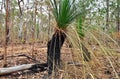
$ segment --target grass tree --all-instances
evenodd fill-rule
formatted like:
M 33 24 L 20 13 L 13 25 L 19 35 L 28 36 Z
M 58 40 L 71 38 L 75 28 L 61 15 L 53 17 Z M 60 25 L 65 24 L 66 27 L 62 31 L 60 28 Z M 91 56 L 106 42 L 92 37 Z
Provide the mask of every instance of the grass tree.
M 69 25 L 72 22 L 77 18 L 80 13 L 79 7 L 78 9 L 77 6 L 77 0 L 58 0 L 60 1 L 54 0 L 50 0 L 51 2 L 53 13 L 54 16 L 56 21 L 55 30 L 55 31 L 51 39 L 52 40 L 49 40 L 47 45 L 48 45 L 47 53 L 48 57 L 47 55 L 48 72 L 49 75 L 53 73 L 51 72 L 58 67 L 59 69 L 60 65 L 60 51 L 63 44 L 66 38 L 66 29 Z

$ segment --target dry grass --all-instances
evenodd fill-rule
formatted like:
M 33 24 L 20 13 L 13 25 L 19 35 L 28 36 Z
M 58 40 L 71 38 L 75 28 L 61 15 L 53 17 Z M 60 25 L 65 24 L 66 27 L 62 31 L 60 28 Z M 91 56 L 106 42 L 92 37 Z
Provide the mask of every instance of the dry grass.
M 67 48 L 65 44 L 62 49 L 62 68 L 58 73 L 57 79 L 94 79 L 110 79 L 115 77 L 115 74 L 109 62 L 106 57 L 103 53 L 102 54 L 100 49 L 99 51 L 99 46 L 95 46 L 97 47 L 93 50 L 92 49 L 92 53 L 94 53 L 95 57 L 93 56 L 91 61 L 89 62 L 84 62 L 80 59 L 77 58 L 79 58 L 77 49 L 75 50 L 70 49 L 72 48 Z M 0 79 L 42 79 L 42 77 L 48 72 L 40 72 L 36 73 L 34 72 L 28 72 L 25 70 L 26 71 L 21 71 L 0 77 Z M 9 55 L 17 54 L 22 53 L 26 54 L 30 56 L 31 56 L 30 53 L 31 45 L 15 45 L 14 47 L 13 45 L 13 50 L 11 46 L 8 46 L 8 51 Z M 45 45 L 43 47 L 42 44 L 37 43 L 39 44 L 35 44 L 34 51 L 34 56 L 37 60 L 42 62 L 46 62 L 46 53 L 47 49 Z M 23 64 L 31 63 L 35 63 L 35 62 L 31 60 L 26 58 L 27 57 L 15 57 L 13 58 L 8 58 L 8 66 L 13 66 Z M 113 64 L 116 71 L 120 76 L 120 57 L 119 53 L 115 54 L 115 52 L 113 52 L 113 56 L 115 61 Z M 70 64 L 66 64 L 69 62 L 77 62 L 78 64 L 79 65 Z M 2 67 L 2 64 L 3 60 L 0 60 L 1 64 L 0 63 L 0 67 Z M 3 48 L 0 48 L 1 54 L 3 53 Z M 88 49 L 91 50 L 91 48 Z M 112 59 L 112 57 L 109 58 Z M 115 63 L 116 61 L 117 63 L 117 64 Z

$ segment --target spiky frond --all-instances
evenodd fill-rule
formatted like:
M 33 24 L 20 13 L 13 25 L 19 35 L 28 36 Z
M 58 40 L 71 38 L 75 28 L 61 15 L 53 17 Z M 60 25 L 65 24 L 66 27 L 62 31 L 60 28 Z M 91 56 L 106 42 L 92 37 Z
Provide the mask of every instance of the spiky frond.
M 80 11 L 76 1 L 78 0 L 59 0 L 59 2 L 58 2 L 55 0 L 50 0 L 52 5 L 53 13 L 54 16 L 57 23 L 57 27 L 63 29 L 64 29 L 77 17 L 80 13 Z

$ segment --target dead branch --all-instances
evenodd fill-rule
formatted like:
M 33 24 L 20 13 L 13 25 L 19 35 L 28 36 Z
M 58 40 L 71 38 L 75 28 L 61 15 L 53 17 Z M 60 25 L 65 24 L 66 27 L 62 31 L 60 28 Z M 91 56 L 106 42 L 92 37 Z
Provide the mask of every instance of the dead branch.
M 41 62 L 25 54 L 19 54 L 17 55 L 13 55 L 7 56 L 7 58 L 14 57 L 21 57 L 24 56 L 22 57 L 27 57 L 27 58 L 39 63 Z M 0 57 L 0 60 L 3 60 L 4 58 L 2 54 Z

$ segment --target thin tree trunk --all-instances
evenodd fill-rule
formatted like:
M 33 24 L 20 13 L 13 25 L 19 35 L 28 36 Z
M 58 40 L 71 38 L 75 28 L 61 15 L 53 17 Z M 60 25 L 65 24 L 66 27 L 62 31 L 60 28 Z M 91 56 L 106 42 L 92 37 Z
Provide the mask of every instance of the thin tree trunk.
M 106 30 L 105 28 L 106 32 L 109 28 L 109 0 L 106 0 L 106 6 L 107 4 L 106 13 L 107 11 L 106 18 Z
M 25 44 L 27 39 L 27 23 L 25 23 L 23 27 L 24 27 L 23 32 L 23 39 L 22 43 Z
M 42 29 L 43 31 L 43 22 L 42 18 L 43 20 L 42 14 L 43 16 L 42 4 L 42 0 L 41 0 L 40 11 L 40 18 L 41 16 L 40 20 L 41 18 L 40 25 L 40 31 L 41 29 L 40 34 L 42 33 L 42 35 L 40 35 L 40 39 L 43 38 L 42 43 L 44 43 L 44 37 L 43 39 L 44 35 Z
M 14 45 L 14 24 L 13 26 L 14 22 L 14 8 L 12 8 L 11 11 L 11 17 L 12 15 L 11 20 L 11 27 L 10 25 L 11 29 L 11 41 L 12 49 L 11 51 L 14 55 L 13 47 L 14 49 L 13 43 Z M 11 4 L 11 6 L 12 6 L 12 5 Z M 12 58 L 11 59 L 12 61 Z
M 61 32 L 62 31 L 58 31 L 57 32 L 56 31 L 52 37 L 52 38 L 48 43 L 47 56 L 48 70 L 48 74 L 51 75 L 53 70 L 55 70 L 57 66 L 58 69 L 60 66 L 60 51 L 62 46 L 64 42 L 66 37 L 65 33 Z
M 35 37 L 35 31 L 36 33 L 35 29 L 36 25 L 36 20 L 37 8 L 37 2 L 35 0 L 34 4 L 35 6 L 34 7 L 33 20 L 34 24 L 32 28 L 32 55 L 34 58 L 34 49 Z
M 7 58 L 6 60 L 7 52 L 7 46 L 9 39 L 9 25 L 8 27 L 9 23 L 8 25 L 9 21 L 9 11 L 8 6 L 9 0 L 6 0 L 6 11 L 5 24 L 5 41 L 4 48 L 5 46 L 4 59 L 4 64 L 3 64 L 5 68 L 7 65 Z
M 120 0 L 117 0 L 117 31 L 120 32 Z
M 50 13 L 50 7 L 49 9 L 50 6 L 47 7 L 47 8 L 49 12 L 48 15 L 48 41 L 50 37 L 50 22 L 51 18 Z

